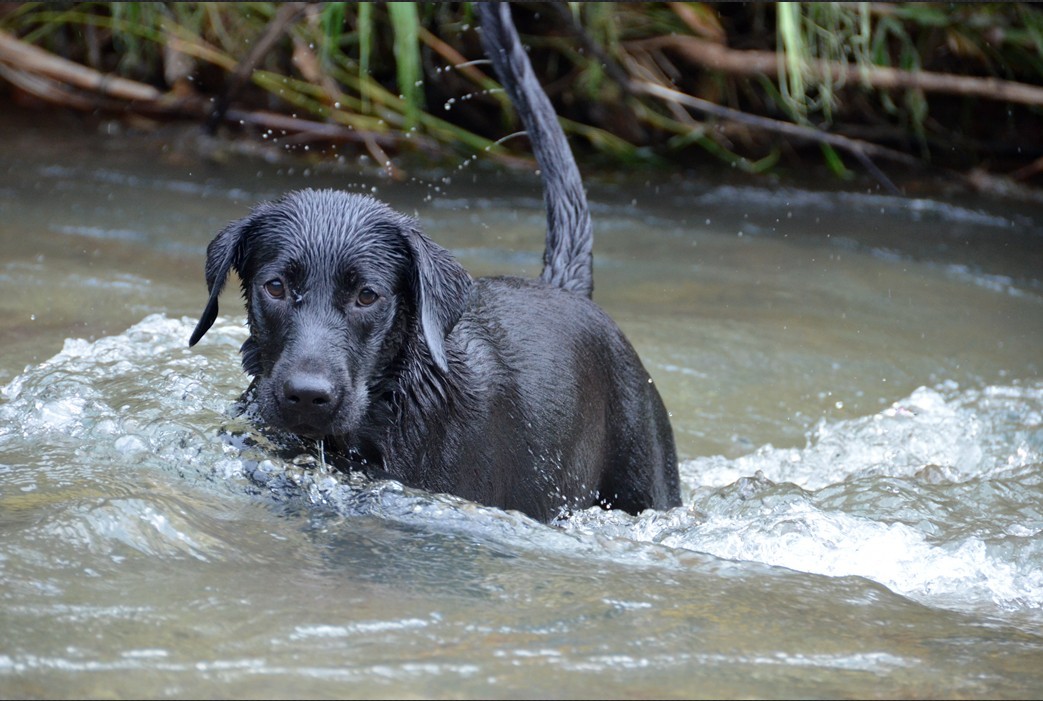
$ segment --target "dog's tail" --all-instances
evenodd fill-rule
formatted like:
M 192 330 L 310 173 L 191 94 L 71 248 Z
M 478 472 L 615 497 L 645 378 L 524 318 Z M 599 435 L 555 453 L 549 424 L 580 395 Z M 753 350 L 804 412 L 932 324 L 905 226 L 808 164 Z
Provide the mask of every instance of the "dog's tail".
M 551 284 L 590 296 L 593 289 L 592 256 L 592 225 L 580 174 L 565 136 L 549 99 L 537 80 L 513 23 L 508 2 L 478 2 L 473 4 L 480 19 L 484 49 L 491 61 L 498 78 L 516 109 L 528 134 L 541 173 L 548 224 L 544 264 L 541 279 Z

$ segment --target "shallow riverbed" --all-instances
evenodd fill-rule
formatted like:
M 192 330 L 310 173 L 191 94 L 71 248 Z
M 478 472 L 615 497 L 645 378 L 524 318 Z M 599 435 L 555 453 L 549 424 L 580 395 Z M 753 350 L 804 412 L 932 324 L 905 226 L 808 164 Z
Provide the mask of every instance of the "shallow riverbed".
M 198 347 L 186 343 L 207 296 L 201 270 L 206 245 L 217 230 L 257 201 L 303 185 L 367 191 L 414 215 L 475 274 L 538 272 L 544 219 L 537 180 L 470 166 L 397 184 L 339 172 L 243 159 L 203 160 L 184 134 L 107 139 L 74 123 L 52 124 L 29 115 L 7 115 L 0 171 L 0 696 L 121 697 L 836 697 L 1041 696 L 1043 685 L 1043 211 L 1004 201 L 775 187 L 771 183 L 670 178 L 590 182 L 595 218 L 595 297 L 628 333 L 665 398 L 682 455 L 683 508 L 637 517 L 591 510 L 552 527 L 447 497 L 330 474 L 307 452 L 287 463 L 242 439 L 256 433 L 228 410 L 247 383 L 236 352 L 247 334 L 233 284 L 222 298 L 221 319 Z

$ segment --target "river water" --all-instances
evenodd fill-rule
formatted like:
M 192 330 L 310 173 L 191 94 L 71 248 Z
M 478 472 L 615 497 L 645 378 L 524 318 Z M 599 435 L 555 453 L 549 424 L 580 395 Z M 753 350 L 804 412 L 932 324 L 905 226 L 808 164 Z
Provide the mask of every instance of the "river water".
M 671 411 L 682 461 L 683 507 L 637 517 L 591 510 L 551 526 L 443 496 L 328 473 L 307 445 L 296 460 L 280 460 L 230 407 L 247 383 L 236 351 L 246 336 L 234 283 L 222 299 L 221 319 L 196 349 L 186 343 L 207 296 L 201 273 L 206 243 L 224 223 L 289 188 L 330 186 L 370 192 L 413 215 L 475 274 L 538 272 L 543 220 L 538 183 L 530 174 L 504 175 L 473 164 L 396 183 L 360 177 L 354 163 L 323 169 L 201 151 L 189 133 L 110 137 L 82 125 L 11 113 L 0 120 L 0 347 L 0 696 L 7 697 L 814 697 L 1040 697 L 1043 684 L 1043 210 L 1010 202 L 923 193 L 894 198 L 863 187 L 796 188 L 736 178 L 619 176 L 590 182 L 595 219 L 595 297 L 630 335 Z

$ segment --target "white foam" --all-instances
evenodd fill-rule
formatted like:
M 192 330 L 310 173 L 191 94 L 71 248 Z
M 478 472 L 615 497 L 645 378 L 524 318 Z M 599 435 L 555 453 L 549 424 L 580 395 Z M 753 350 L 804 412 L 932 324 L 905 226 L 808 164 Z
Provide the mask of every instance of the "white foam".
M 828 576 L 863 576 L 925 603 L 971 609 L 986 602 L 1005 610 L 1043 609 L 1043 516 L 1038 508 L 1043 492 L 1040 470 L 1043 459 L 1043 381 L 1029 384 L 962 390 L 954 383 L 919 389 L 876 415 L 835 422 L 821 422 L 809 433 L 806 447 L 781 449 L 768 446 L 732 461 L 719 456 L 686 461 L 680 466 L 695 514 L 645 515 L 620 529 L 619 516 L 613 516 L 615 532 L 673 547 L 699 551 L 734 560 L 759 562 Z M 583 528 L 607 520 L 588 511 Z
M 760 562 L 806 572 L 834 576 L 859 575 L 880 583 L 893 591 L 922 601 L 949 606 L 972 606 L 986 600 L 1004 609 L 1043 608 L 1043 572 L 1038 563 L 1009 561 L 991 551 L 981 539 L 971 537 L 944 544 L 932 544 L 922 531 L 901 523 L 888 523 L 819 508 L 807 502 L 791 502 L 763 509 L 756 517 L 715 514 L 697 526 L 659 538 L 660 544 L 704 552 L 728 559 Z
M 707 457 L 681 464 L 686 507 L 635 517 L 595 509 L 575 515 L 558 530 L 448 497 L 415 494 L 389 483 L 359 487 L 311 470 L 300 481 L 283 480 L 280 488 L 326 506 L 391 518 L 446 524 L 459 519 L 462 528 L 507 531 L 510 541 L 553 550 L 559 545 L 575 557 L 634 557 L 672 557 L 692 551 L 830 576 L 863 576 L 925 603 L 962 608 L 988 605 L 1007 610 L 1043 609 L 1043 406 L 1043 382 L 962 389 L 953 383 L 921 388 L 877 414 L 815 425 L 802 448 L 763 447 L 741 458 Z M 152 459 L 232 483 L 245 479 L 241 450 L 219 440 L 196 424 L 220 417 L 237 390 L 215 392 L 215 382 L 240 382 L 236 350 L 247 334 L 240 323 L 219 321 L 207 336 L 207 346 L 188 350 L 186 341 L 195 321 L 152 315 L 120 335 L 93 341 L 70 339 L 56 356 L 16 377 L 1 391 L 0 438 L 119 459 Z M 101 548 L 100 540 L 123 540 L 146 552 L 172 551 L 206 559 L 216 547 L 191 525 L 150 518 L 149 503 L 126 503 L 140 530 L 128 531 L 123 511 L 94 514 L 82 539 Z M 267 461 L 272 475 L 292 471 L 292 465 Z

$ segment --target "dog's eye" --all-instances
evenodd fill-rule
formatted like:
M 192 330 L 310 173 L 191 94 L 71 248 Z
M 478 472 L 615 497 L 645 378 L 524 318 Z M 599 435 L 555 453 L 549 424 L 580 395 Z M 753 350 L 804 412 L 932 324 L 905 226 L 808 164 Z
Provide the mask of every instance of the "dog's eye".
M 285 287 L 282 281 L 277 279 L 273 279 L 265 283 L 264 286 L 265 291 L 274 299 L 282 299 L 285 295 Z
M 366 307 L 371 305 L 377 301 L 378 295 L 375 291 L 368 287 L 366 288 L 362 288 L 359 293 L 357 299 L 357 303 L 361 306 Z

